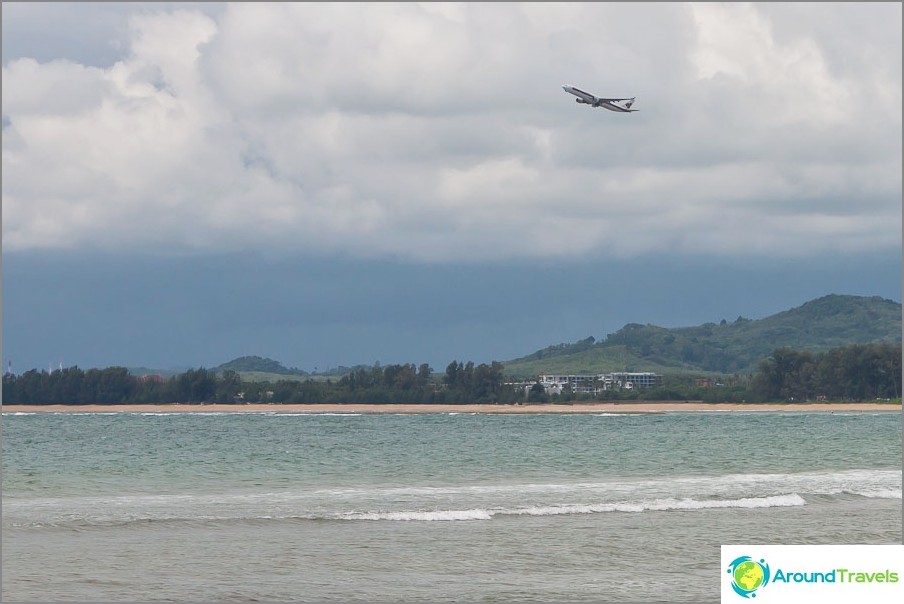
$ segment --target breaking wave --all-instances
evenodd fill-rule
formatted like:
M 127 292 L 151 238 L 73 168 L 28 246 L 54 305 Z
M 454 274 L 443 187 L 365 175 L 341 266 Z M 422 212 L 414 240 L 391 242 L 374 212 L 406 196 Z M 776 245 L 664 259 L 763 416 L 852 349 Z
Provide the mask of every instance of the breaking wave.
M 507 509 L 485 509 L 357 513 L 341 515 L 337 519 L 352 520 L 436 521 L 489 520 L 496 516 L 544 516 L 616 512 L 635 513 L 650 511 L 700 510 L 718 508 L 763 508 L 801 506 L 806 505 L 805 500 L 797 493 L 770 497 L 729 500 L 719 500 L 667 499 L 637 502 L 602 504 L 543 506 Z
M 572 483 L 511 483 L 377 486 L 369 485 L 308 489 L 298 486 L 285 489 L 257 488 L 212 493 L 178 490 L 168 493 L 126 493 L 104 496 L 46 497 L 4 497 L 4 526 L 91 526 L 146 521 L 255 521 L 262 520 L 459 521 L 490 520 L 494 518 L 610 513 L 687 512 L 725 508 L 747 509 L 802 506 L 810 503 L 822 505 L 856 497 L 874 500 L 901 500 L 901 473 L 890 470 L 846 470 L 834 472 L 658 477 L 643 478 L 613 477 L 607 481 Z

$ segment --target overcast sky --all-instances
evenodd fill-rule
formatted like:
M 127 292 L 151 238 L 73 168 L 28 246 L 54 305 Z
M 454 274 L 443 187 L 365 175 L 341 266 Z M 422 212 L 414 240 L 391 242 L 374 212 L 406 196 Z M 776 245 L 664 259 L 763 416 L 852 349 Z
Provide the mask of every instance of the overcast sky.
M 547 345 L 611 332 L 630 321 L 675 327 L 742 315 L 757 319 L 833 292 L 901 299 L 902 116 L 901 3 L 650 4 L 622 3 L 399 3 L 2 3 L 2 138 L 3 356 L 21 370 L 62 360 L 66 365 L 214 365 L 244 354 L 268 356 L 303 369 L 374 362 L 429 362 L 440 370 L 452 359 L 511 359 Z M 576 104 L 560 85 L 571 84 L 601 96 L 636 97 L 636 113 L 620 114 Z

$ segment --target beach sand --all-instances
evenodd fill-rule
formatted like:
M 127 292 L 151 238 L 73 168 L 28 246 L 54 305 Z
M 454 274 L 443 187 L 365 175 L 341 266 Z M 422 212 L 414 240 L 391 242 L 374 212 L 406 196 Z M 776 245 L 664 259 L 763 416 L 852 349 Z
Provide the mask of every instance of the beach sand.
M 496 414 L 527 414 L 550 413 L 581 414 L 620 413 L 709 412 L 743 411 L 820 412 L 889 412 L 902 413 L 902 404 L 880 403 L 822 403 L 754 404 L 681 402 L 622 401 L 592 403 L 500 405 L 394 404 L 171 404 L 139 405 L 5 405 L 1 406 L 3 412 L 51 412 L 82 413 L 127 412 L 162 413 L 182 412 L 189 413 L 208 412 L 350 413 L 375 414 L 469 413 Z

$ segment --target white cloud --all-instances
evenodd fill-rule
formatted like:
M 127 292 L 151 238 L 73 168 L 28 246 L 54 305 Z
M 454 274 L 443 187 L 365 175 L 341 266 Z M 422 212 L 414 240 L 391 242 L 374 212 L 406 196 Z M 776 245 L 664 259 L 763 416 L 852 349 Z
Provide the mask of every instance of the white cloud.
M 854 252 L 901 247 L 901 130 L 900 5 L 865 5 L 850 32 L 840 26 L 852 11 L 847 4 L 796 5 L 791 10 L 756 4 L 437 4 L 235 3 L 217 11 L 145 6 L 131 16 L 126 55 L 110 66 L 85 65 L 65 56 L 42 62 L 15 54 L 3 65 L 3 245 L 5 249 L 268 249 L 402 257 L 426 261 L 559 257 L 592 253 L 620 256 L 657 252 L 799 256 L 840 249 Z M 636 94 L 639 113 L 622 115 L 576 105 L 558 86 L 568 81 L 604 94 Z M 4 21 L 4 32 L 17 26 L 15 13 Z
M 845 123 L 863 91 L 859 86 L 851 86 L 852 82 L 831 75 L 825 58 L 815 40 L 806 36 L 797 36 L 785 43 L 780 43 L 773 37 L 771 24 L 764 15 L 760 15 L 753 4 L 693 4 L 693 12 L 698 28 L 698 44 L 693 56 L 700 79 L 728 78 L 735 90 L 753 101 L 744 107 L 758 114 L 767 114 L 780 125 L 810 124 L 817 128 L 826 128 Z

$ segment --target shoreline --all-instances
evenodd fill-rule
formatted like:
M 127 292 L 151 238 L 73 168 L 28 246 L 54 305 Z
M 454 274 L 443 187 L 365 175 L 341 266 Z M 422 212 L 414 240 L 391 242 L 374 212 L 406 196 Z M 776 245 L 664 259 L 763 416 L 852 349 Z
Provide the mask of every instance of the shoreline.
M 145 404 L 123 405 L 1 405 L 2 413 L 227 413 L 231 412 L 246 413 L 252 412 L 329 414 L 344 413 L 367 414 L 440 414 L 457 413 L 504 414 L 654 414 L 669 412 L 719 412 L 742 411 L 765 412 L 773 411 L 792 412 L 902 412 L 902 405 L 889 403 L 727 403 L 622 401 L 566 404 L 485 405 L 481 404 L 326 404 Z

